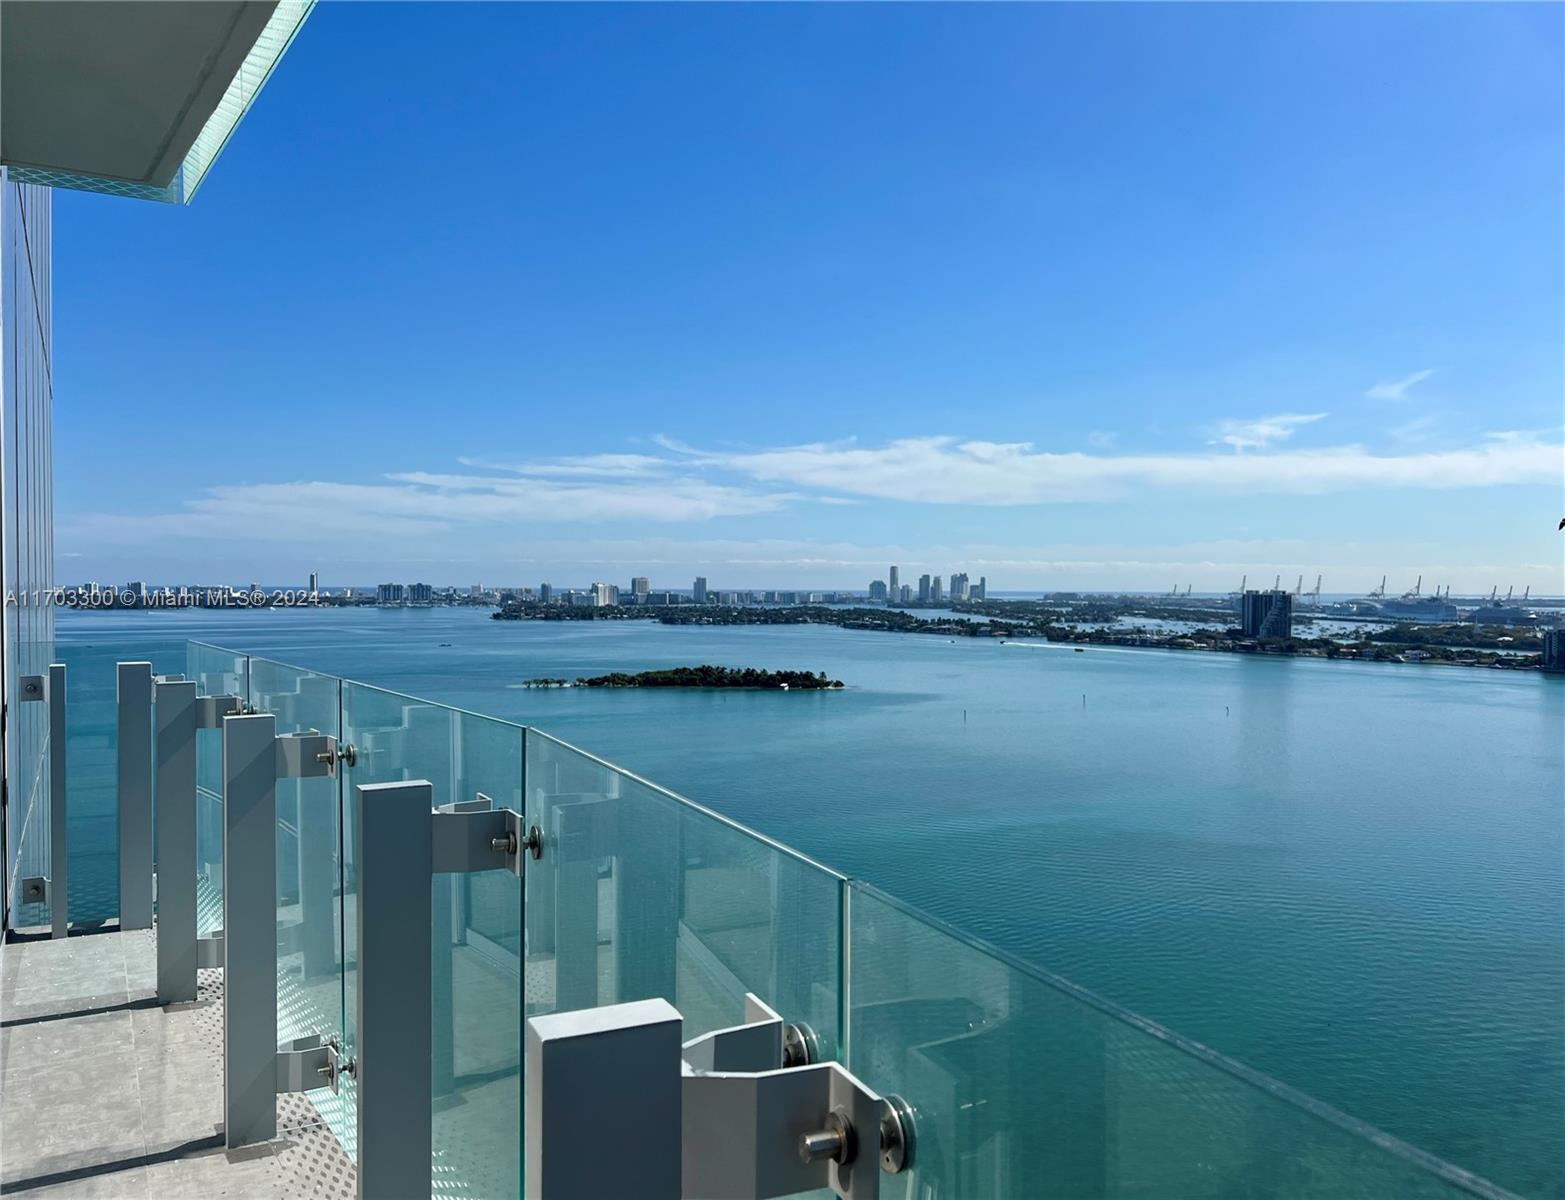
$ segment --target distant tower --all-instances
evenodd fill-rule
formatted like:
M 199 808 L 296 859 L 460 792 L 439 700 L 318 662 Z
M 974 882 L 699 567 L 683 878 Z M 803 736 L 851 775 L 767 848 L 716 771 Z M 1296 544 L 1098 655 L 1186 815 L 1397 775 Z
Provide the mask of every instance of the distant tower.
M 1253 590 L 1244 592 L 1241 611 L 1243 636 L 1260 640 L 1290 638 L 1292 633 L 1293 595 L 1278 588 L 1264 592 Z
M 1565 627 L 1545 631 L 1541 668 L 1546 671 L 1565 673 Z
M 538 591 L 538 599 L 540 603 L 547 604 L 552 602 L 554 594 L 554 590 L 551 584 L 545 582 L 540 584 Z
M 888 586 L 888 595 L 894 599 L 900 598 L 899 571 L 897 565 L 891 565 L 889 569 Z
M 650 585 L 648 577 L 638 576 L 631 579 L 631 595 L 632 603 L 639 605 L 646 605 L 650 590 Z
M 934 575 L 931 581 L 931 592 L 930 596 L 931 602 L 936 603 L 942 602 L 944 598 L 943 589 L 943 582 L 940 576 Z
M 694 579 L 692 592 L 694 602 L 700 604 L 708 603 L 708 582 L 705 576 L 699 576 Z
M 319 593 L 318 572 L 311 572 L 309 576 L 309 594 L 316 595 Z
M 920 576 L 918 586 L 918 592 L 917 597 L 920 603 L 926 603 L 930 601 L 931 597 L 931 586 L 932 580 L 930 574 L 925 573 Z
M 978 600 L 985 600 L 987 595 L 987 585 L 986 576 L 981 576 L 976 589 L 973 593 L 972 598 Z

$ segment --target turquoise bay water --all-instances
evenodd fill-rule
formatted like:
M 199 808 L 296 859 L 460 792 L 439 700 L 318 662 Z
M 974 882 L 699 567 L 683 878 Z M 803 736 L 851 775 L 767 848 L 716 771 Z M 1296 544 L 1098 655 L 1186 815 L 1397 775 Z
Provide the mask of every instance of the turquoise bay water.
M 196 637 L 542 727 L 736 818 L 1498 1183 L 1528 1196 L 1565 1197 L 1560 1141 L 1565 1111 L 1565 679 L 1523 673 L 1104 648 L 1073 649 L 802 626 L 667 627 L 641 622 L 492 622 L 484 610 L 62 614 L 62 657 L 118 647 L 178 671 L 183 637 Z M 524 678 L 706 664 L 824 670 L 850 687 L 831 694 L 520 689 Z

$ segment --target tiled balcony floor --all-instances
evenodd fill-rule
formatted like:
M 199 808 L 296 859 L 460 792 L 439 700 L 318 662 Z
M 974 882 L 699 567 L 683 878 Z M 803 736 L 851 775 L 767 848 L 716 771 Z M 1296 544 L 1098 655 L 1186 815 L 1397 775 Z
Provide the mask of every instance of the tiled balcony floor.
M 279 1137 L 271 1143 L 228 1153 L 222 1146 L 221 972 L 202 971 L 197 1002 L 164 1009 L 155 1000 L 155 944 L 151 932 L 135 931 L 9 942 L 0 956 L 0 1193 L 36 1197 L 113 1197 L 119 1200 L 184 1197 L 352 1197 L 354 1189 L 353 1167 L 304 1096 L 279 1096 Z

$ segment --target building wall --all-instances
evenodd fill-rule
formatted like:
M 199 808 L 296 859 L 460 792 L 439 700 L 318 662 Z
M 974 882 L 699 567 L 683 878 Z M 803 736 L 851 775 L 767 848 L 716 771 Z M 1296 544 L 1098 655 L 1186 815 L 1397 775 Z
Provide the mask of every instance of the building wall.
M 3 370 L 0 374 L 0 398 L 3 402 L 0 465 L 0 524 L 3 528 L 4 642 L 0 663 L 0 691 L 4 701 L 5 857 L 5 899 L 9 925 L 24 925 L 47 919 L 41 907 L 20 910 L 16 904 L 21 878 L 47 874 L 49 858 L 47 744 L 46 705 L 18 703 L 19 678 L 28 674 L 46 674 L 54 655 L 52 464 L 52 402 L 51 191 L 45 187 L 12 183 L 0 170 L 0 323 L 3 327 Z
M 1544 645 L 1542 657 L 1542 666 L 1545 671 L 1565 673 L 1565 628 L 1547 630 L 1544 635 Z

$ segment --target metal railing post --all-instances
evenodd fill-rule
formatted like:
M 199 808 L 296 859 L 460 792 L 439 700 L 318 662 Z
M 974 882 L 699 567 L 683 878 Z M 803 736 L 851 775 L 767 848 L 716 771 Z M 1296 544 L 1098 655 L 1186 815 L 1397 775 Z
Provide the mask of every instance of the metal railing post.
M 358 1195 L 373 1198 L 426 1194 L 431 1170 L 431 961 L 432 785 L 424 781 L 358 785 L 355 821 L 359 863 L 357 907 L 357 1093 Z
M 150 662 L 122 662 L 117 664 L 117 753 L 119 916 L 121 930 L 151 929 L 153 918 L 152 716 L 153 691 L 152 670 Z
M 67 775 L 66 691 L 66 667 L 60 664 L 50 664 L 48 675 L 25 675 L 19 679 L 19 701 L 44 703 L 47 707 L 49 782 L 48 816 L 50 873 L 22 880 L 23 896 L 26 902 L 47 903 L 50 911 L 51 937 L 58 938 L 68 937 L 68 871 L 69 865 L 66 815 Z
M 154 686 L 157 820 L 156 827 L 157 864 L 156 937 L 158 1002 L 163 1005 L 193 1001 L 197 993 L 196 839 L 196 682 L 158 679 Z
M 54 939 L 68 936 L 69 911 L 67 808 L 67 734 L 66 711 L 67 692 L 66 667 L 62 664 L 51 664 L 49 668 L 47 696 L 49 713 L 50 748 L 50 781 L 51 878 L 50 888 L 51 934 Z
M 303 779 L 333 776 L 338 758 L 336 738 L 314 732 L 277 736 L 275 716 L 269 713 L 223 715 L 223 781 L 224 927 L 222 938 L 224 981 L 224 1115 L 226 1144 L 230 1149 L 271 1140 L 277 1134 L 276 1095 L 337 1085 L 340 1063 L 335 1031 L 293 1039 L 285 1046 L 278 1045 L 277 804 L 278 778 Z M 198 702 L 196 725 L 201 728 L 238 706 L 238 697 L 206 698 Z
M 432 877 L 504 869 L 521 877 L 524 859 L 541 853 L 537 830 L 526 830 L 521 816 L 512 810 L 492 808 L 488 800 L 456 803 L 432 812 L 433 786 L 425 780 L 356 785 L 354 835 L 358 855 L 356 1016 L 357 1036 L 350 1067 L 357 1082 L 357 1196 L 368 1200 L 426 1194 L 430 1186 L 435 1045 L 431 940 L 436 930 L 435 903 L 444 906 L 443 953 L 449 950 L 450 898 L 433 899 Z M 442 1053 L 449 1058 L 450 1044 L 442 1030 Z
M 613 1006 L 532 1017 L 525 1022 L 524 1197 L 528 1200 L 596 1200 L 600 1197 L 634 1196 L 649 1200 L 677 1200 L 682 1194 L 681 1014 L 664 999 L 647 999 Z M 623 1113 L 630 1119 L 617 1123 L 612 1150 L 606 1151 L 601 1138 L 608 1113 Z M 707 1151 L 720 1154 L 724 1148 L 712 1145 Z
M 223 721 L 224 851 L 224 1113 L 226 1146 L 233 1148 L 272 1139 L 276 1134 L 277 979 L 276 902 L 276 789 L 277 777 L 276 720 L 269 714 L 227 716 Z

